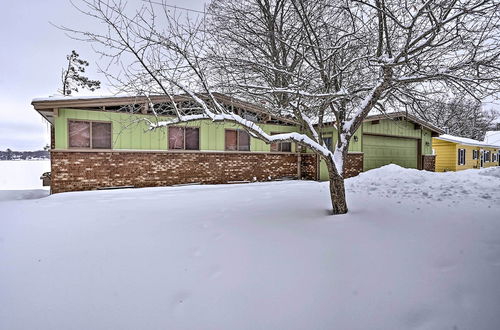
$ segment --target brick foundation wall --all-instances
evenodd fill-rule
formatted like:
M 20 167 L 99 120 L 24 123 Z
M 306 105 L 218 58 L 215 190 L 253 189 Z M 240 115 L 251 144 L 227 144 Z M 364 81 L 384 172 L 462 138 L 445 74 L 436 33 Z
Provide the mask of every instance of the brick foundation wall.
M 317 161 L 318 157 L 314 154 L 306 154 L 302 153 L 301 156 L 301 177 L 302 179 L 311 180 L 317 180 L 318 176 L 317 169 L 318 171 Z
M 422 158 L 423 170 L 435 172 L 435 160 L 436 156 L 434 155 L 422 155 Z
M 344 166 L 344 178 L 348 178 L 356 176 L 360 174 L 363 170 L 363 160 L 364 154 L 360 152 L 361 153 L 348 153 Z
M 122 186 L 149 187 L 189 183 L 207 183 L 214 184 L 235 181 L 251 181 L 255 179 L 259 181 L 266 181 L 284 177 L 297 177 L 297 154 L 260 153 L 182 152 L 85 152 L 51 151 L 51 183 L 52 193 L 72 191 L 89 190 L 105 187 Z M 302 155 L 302 174 L 304 178 L 316 179 L 316 155 Z

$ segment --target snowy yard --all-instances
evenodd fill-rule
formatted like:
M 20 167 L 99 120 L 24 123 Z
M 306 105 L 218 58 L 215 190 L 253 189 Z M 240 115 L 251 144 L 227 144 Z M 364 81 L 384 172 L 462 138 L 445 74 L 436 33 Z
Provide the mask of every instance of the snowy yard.
M 350 213 L 342 216 L 327 216 L 330 207 L 327 183 L 293 181 L 239 185 L 195 186 L 67 193 L 32 200 L 5 200 L 0 202 L 0 329 L 373 329 L 500 329 L 500 168 L 452 173 L 431 173 L 404 169 L 392 165 L 346 180 Z

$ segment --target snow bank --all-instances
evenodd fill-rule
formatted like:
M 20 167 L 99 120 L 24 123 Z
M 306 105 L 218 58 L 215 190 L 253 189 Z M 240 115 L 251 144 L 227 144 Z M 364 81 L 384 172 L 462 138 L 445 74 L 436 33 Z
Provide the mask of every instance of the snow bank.
M 500 203 L 500 180 L 500 167 L 494 167 L 486 169 L 473 169 L 456 172 L 437 173 L 403 168 L 397 165 L 391 164 L 383 167 L 365 172 L 347 181 L 346 189 L 353 193 L 366 193 L 370 196 L 380 196 L 389 197 L 400 200 L 410 199 L 417 203 L 449 202 L 454 203 L 471 203 L 490 199 L 494 202 Z M 483 176 L 493 177 L 491 181 Z
M 40 176 L 45 172 L 50 171 L 50 160 L 15 160 L 13 161 L 0 161 L 0 190 L 38 189 L 48 189 L 48 187 L 42 187 L 42 180 L 40 180 Z
M 0 329 L 398 329 L 497 329 L 500 324 L 500 234 L 498 169 L 449 173 L 430 173 L 387 166 L 347 180 L 347 195 L 351 213 L 341 216 L 327 216 L 330 206 L 327 183 L 292 181 L 238 185 L 194 186 L 66 193 L 35 200 L 0 201 Z

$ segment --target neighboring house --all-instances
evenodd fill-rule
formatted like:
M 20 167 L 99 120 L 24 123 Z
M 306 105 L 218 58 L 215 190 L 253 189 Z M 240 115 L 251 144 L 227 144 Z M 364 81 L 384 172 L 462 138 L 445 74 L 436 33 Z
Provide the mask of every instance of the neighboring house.
M 161 121 L 172 117 L 173 110 L 165 96 L 154 96 L 149 100 L 144 97 L 64 97 L 33 100 L 32 105 L 46 119 L 51 123 L 51 189 L 52 193 L 115 187 L 143 187 L 195 183 L 226 183 L 246 181 L 263 181 L 287 178 L 326 179 L 325 167 L 321 166 L 317 156 L 289 142 L 277 143 L 269 145 L 251 136 L 234 123 L 213 123 L 208 120 L 180 124 L 161 129 L 150 131 L 144 118 L 155 120 L 149 104 L 152 104 Z M 404 113 L 370 116 L 353 138 L 345 165 L 345 177 L 354 176 L 365 170 L 392 163 L 407 167 L 434 170 L 434 159 L 432 155 L 431 138 L 443 132 L 438 129 Z M 271 116 L 256 105 L 217 93 L 216 98 L 223 106 L 245 118 L 259 123 L 266 132 L 272 134 L 299 131 L 298 123 L 288 118 Z M 199 107 L 184 96 L 176 96 L 176 104 L 193 113 L 200 112 Z M 336 138 L 335 126 L 331 124 L 321 128 L 326 144 L 334 145 Z
M 485 142 L 467 138 L 459 137 L 446 134 L 433 138 L 433 145 L 436 155 L 436 172 L 452 171 L 456 171 L 475 168 L 479 168 L 495 166 L 499 166 L 499 145 L 491 144 Z

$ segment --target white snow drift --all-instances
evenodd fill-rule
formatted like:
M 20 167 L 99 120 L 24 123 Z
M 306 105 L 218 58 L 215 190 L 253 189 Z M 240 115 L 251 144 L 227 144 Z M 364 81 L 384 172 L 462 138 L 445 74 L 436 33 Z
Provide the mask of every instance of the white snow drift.
M 232 185 L 176 187 L 58 194 L 42 199 L 0 202 L 0 329 L 399 329 L 497 329 L 500 325 L 500 168 L 453 173 L 433 173 L 403 169 L 393 165 L 364 173 L 347 181 L 347 195 L 350 207 L 349 215 L 327 216 L 330 205 L 327 183 L 297 181 Z

